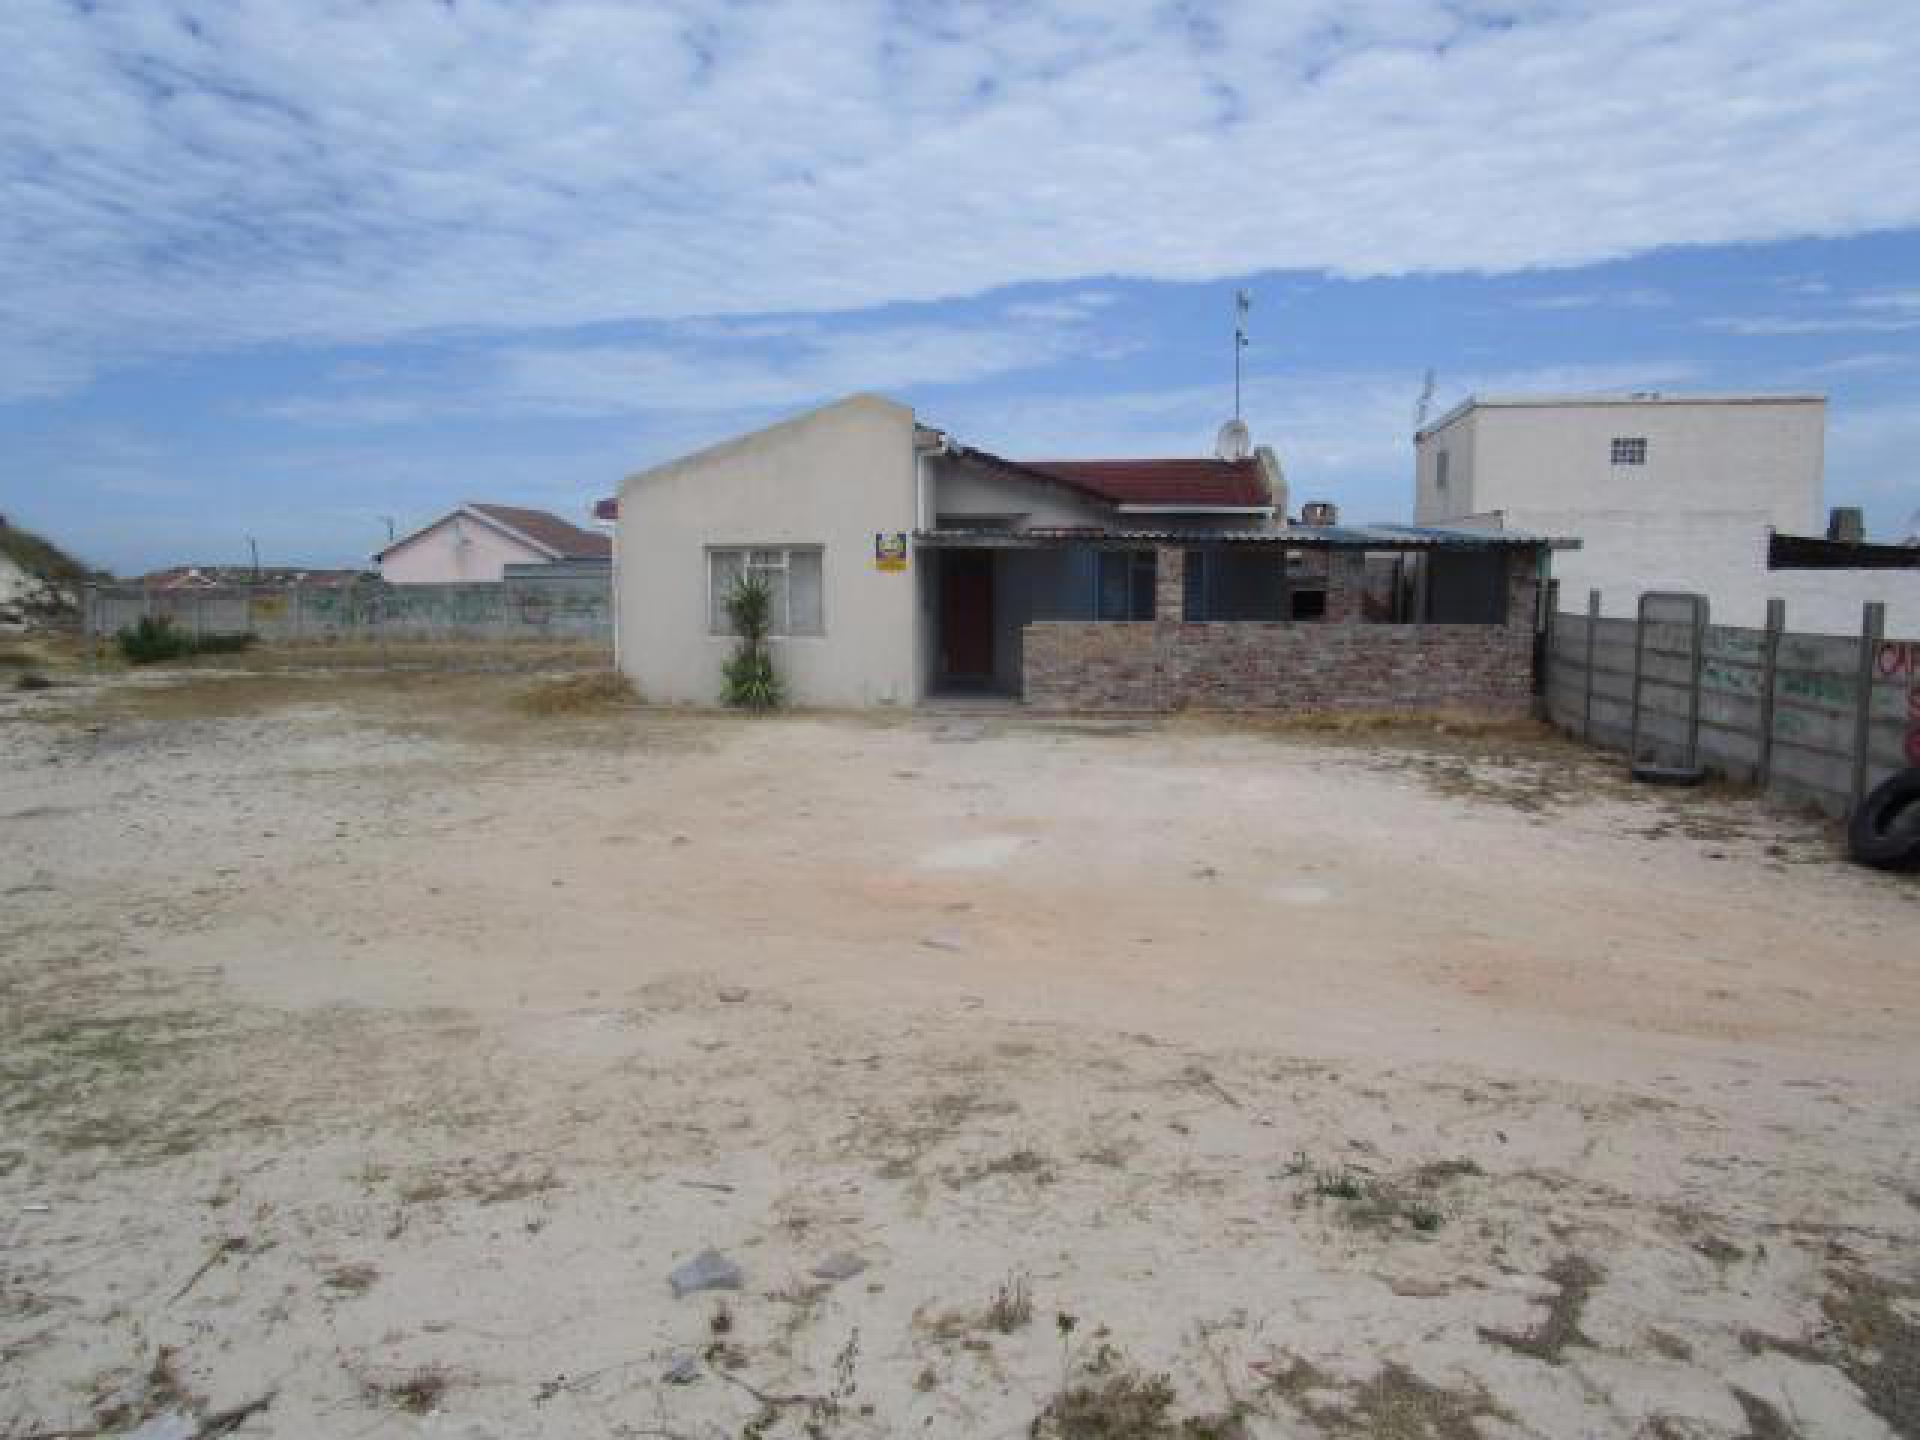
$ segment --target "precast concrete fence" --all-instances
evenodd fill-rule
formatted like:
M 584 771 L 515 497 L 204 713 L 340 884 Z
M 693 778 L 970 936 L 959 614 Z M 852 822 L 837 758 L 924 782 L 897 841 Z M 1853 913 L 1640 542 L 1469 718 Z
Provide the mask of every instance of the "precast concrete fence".
M 1638 743 L 1640 758 L 1663 763 L 1692 761 L 1706 771 L 1816 805 L 1827 814 L 1844 815 L 1878 782 L 1901 768 L 1920 765 L 1920 639 L 1887 637 L 1882 605 L 1867 603 L 1856 635 L 1793 632 L 1784 601 L 1770 600 L 1765 629 L 1713 625 L 1703 596 L 1666 596 L 1667 609 L 1643 606 L 1639 619 L 1601 618 L 1601 592 L 1591 591 L 1584 614 L 1551 608 L 1546 652 L 1546 704 L 1553 724 L 1596 745 L 1626 751 Z
M 344 585 L 226 585 L 165 590 L 132 585 L 91 585 L 85 593 L 85 626 L 90 635 L 109 636 L 144 617 L 165 618 L 192 635 L 248 632 L 268 641 L 389 640 L 612 640 L 611 589 L 607 574 L 520 576 L 498 582 L 395 586 L 375 579 Z

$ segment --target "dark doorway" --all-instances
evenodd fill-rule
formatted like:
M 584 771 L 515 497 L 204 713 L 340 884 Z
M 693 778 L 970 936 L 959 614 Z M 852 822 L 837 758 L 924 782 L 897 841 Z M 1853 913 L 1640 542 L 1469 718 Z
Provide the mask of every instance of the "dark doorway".
M 993 554 L 987 550 L 944 550 L 941 559 L 941 679 L 953 681 L 990 682 L 994 673 L 994 605 Z

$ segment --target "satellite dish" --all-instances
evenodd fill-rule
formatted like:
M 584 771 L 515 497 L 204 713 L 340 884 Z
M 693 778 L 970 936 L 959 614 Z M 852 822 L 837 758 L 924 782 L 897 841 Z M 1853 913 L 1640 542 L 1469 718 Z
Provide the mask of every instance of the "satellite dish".
M 1245 459 L 1252 453 L 1252 442 L 1249 427 L 1241 420 L 1236 418 L 1228 421 L 1219 428 L 1216 441 L 1216 455 L 1220 460 L 1233 461 Z

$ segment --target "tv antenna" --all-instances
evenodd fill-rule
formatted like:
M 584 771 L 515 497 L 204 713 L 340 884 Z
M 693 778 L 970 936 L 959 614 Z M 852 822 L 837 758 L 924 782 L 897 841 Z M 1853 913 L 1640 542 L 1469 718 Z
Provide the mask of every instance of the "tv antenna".
M 1242 421 L 1242 353 L 1249 344 L 1247 325 L 1252 299 L 1249 289 L 1241 288 L 1236 291 L 1235 302 L 1236 319 L 1234 349 L 1234 422 Z
M 1424 428 L 1429 415 L 1436 387 L 1436 374 L 1431 367 L 1424 372 L 1423 384 L 1415 407 L 1414 426 L 1416 433 Z

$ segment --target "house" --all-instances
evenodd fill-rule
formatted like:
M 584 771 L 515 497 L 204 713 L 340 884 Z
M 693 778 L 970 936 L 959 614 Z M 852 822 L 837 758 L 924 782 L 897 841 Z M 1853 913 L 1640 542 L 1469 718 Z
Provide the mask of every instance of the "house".
M 618 493 L 617 662 L 653 700 L 711 704 L 720 697 L 722 664 L 733 647 L 725 599 L 743 576 L 765 581 L 773 595 L 776 664 L 798 703 L 839 706 L 910 705 L 947 694 L 994 694 L 1050 708 L 1478 708 L 1514 713 L 1530 706 L 1537 591 L 1549 546 L 1532 536 L 1289 523 L 1285 479 L 1272 451 L 1199 459 L 1025 460 L 1000 457 L 919 422 L 907 406 L 861 394 L 626 478 Z
M 1416 433 L 1416 524 L 1515 529 L 1579 537 L 1582 547 L 1556 567 L 1565 606 L 1583 609 L 1589 589 L 1600 590 L 1605 614 L 1632 615 L 1644 590 L 1682 590 L 1707 594 L 1717 620 L 1742 625 L 1762 624 L 1768 594 L 1767 559 L 1770 532 L 1805 534 L 1816 530 L 1821 514 L 1826 399 L 1818 395 L 1670 395 L 1645 393 L 1619 396 L 1473 396 Z
M 336 587 L 356 584 L 367 577 L 367 572 L 358 570 L 312 569 L 293 567 L 255 567 L 248 565 L 176 566 L 146 573 L 135 582 L 149 590 L 162 591 L 212 590 L 232 586 L 289 586 Z
M 396 584 L 417 584 L 501 581 L 508 566 L 561 564 L 611 565 L 611 542 L 606 535 L 583 529 L 547 511 L 489 503 L 470 502 L 386 547 L 373 557 L 383 579 Z

